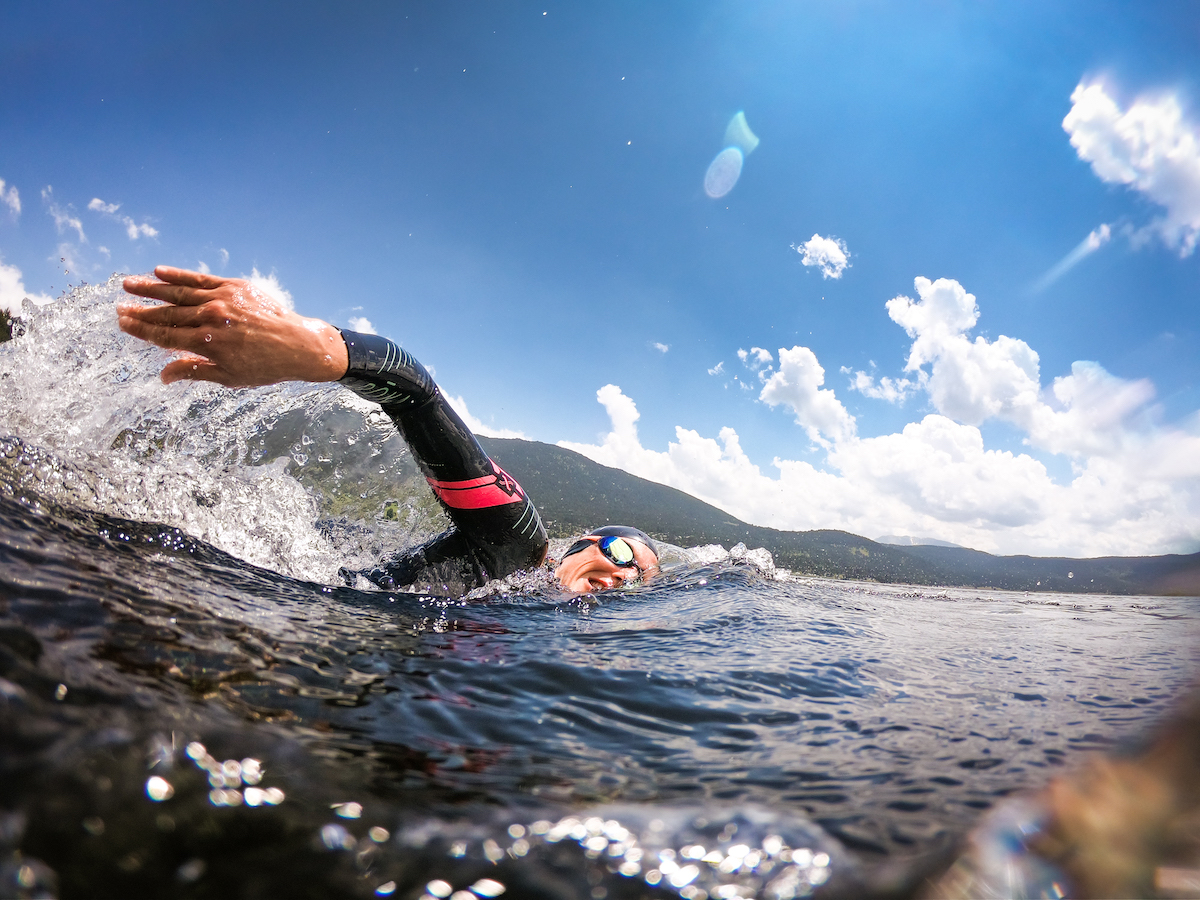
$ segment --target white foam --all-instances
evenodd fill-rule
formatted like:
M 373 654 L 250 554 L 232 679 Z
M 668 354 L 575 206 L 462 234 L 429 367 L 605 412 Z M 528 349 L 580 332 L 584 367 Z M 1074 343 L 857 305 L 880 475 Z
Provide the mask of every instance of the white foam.
M 80 287 L 48 307 L 22 309 L 23 333 L 0 347 L 0 431 L 50 454 L 55 463 L 39 469 L 72 471 L 73 478 L 38 477 L 38 491 L 103 513 L 174 526 L 248 562 L 296 577 L 329 582 L 340 565 L 369 566 L 384 552 L 437 529 L 424 501 L 399 485 L 406 462 L 403 444 L 379 408 L 338 387 L 296 384 L 236 391 L 205 383 L 161 384 L 157 373 L 172 355 L 118 332 L 114 304 L 127 297 L 116 274 L 105 284 Z M 356 513 L 331 524 L 328 514 L 348 497 L 360 498 Z M 387 499 L 395 500 L 393 519 L 371 521 Z

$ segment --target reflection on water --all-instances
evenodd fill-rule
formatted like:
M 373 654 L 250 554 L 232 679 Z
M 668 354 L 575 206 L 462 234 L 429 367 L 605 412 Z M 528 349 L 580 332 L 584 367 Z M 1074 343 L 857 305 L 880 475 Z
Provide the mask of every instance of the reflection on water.
M 906 890 L 987 809 L 1097 750 L 1114 747 L 1161 717 L 1196 672 L 1197 600 L 920 589 L 776 577 L 717 551 L 675 552 L 677 564 L 648 585 L 597 597 L 567 598 L 538 581 L 476 603 L 330 586 L 337 565 L 438 527 L 385 430 L 341 394 L 279 390 L 231 394 L 146 387 L 156 362 L 133 357 L 102 319 L 112 286 L 87 291 L 52 315 L 95 324 L 90 337 L 48 317 L 28 347 L 0 348 L 0 381 L 19 386 L 0 402 L 10 436 L 0 448 L 0 873 L 7 894 L 249 896 L 480 896 L 613 897 L 853 896 Z M 70 421 L 61 408 L 83 404 Z

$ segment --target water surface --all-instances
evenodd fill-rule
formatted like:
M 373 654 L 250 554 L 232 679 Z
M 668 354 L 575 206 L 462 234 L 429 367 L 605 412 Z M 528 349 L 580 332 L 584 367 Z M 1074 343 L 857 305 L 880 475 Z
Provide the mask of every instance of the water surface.
M 591 598 L 564 595 L 536 576 L 459 600 L 354 589 L 337 583 L 338 565 L 366 566 L 388 547 L 436 532 L 441 523 L 399 441 L 372 408 L 336 388 L 228 392 L 200 384 L 165 389 L 152 378 L 163 358 L 115 333 L 115 283 L 84 289 L 34 319 L 29 333 L 0 348 L 0 543 L 0 850 L 6 884 L 72 896 L 178 893 L 185 896 L 440 896 L 463 890 L 555 897 L 852 895 L 904 885 L 996 803 L 1095 752 L 1134 738 L 1160 718 L 1195 676 L 1198 600 L 924 589 L 790 577 L 711 548 L 671 549 L 667 574 L 648 584 Z

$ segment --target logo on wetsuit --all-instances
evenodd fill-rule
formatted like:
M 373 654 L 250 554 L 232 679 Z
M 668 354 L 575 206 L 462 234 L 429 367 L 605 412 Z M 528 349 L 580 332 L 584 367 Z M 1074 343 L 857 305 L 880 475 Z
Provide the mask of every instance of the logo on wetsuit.
M 440 481 L 430 478 L 427 481 L 437 497 L 447 506 L 456 509 L 479 509 L 503 505 L 523 501 L 525 496 L 518 483 L 501 468 L 492 461 L 493 475 L 458 482 Z

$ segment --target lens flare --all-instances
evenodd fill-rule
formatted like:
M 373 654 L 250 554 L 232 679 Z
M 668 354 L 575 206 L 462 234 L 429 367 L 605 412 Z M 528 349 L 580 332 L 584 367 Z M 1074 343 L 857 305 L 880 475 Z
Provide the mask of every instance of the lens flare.
M 704 183 L 705 191 L 709 197 L 716 199 L 727 195 L 736 184 L 740 176 L 744 159 L 742 151 L 736 147 L 727 147 L 719 153 L 710 165 L 706 173 Z

